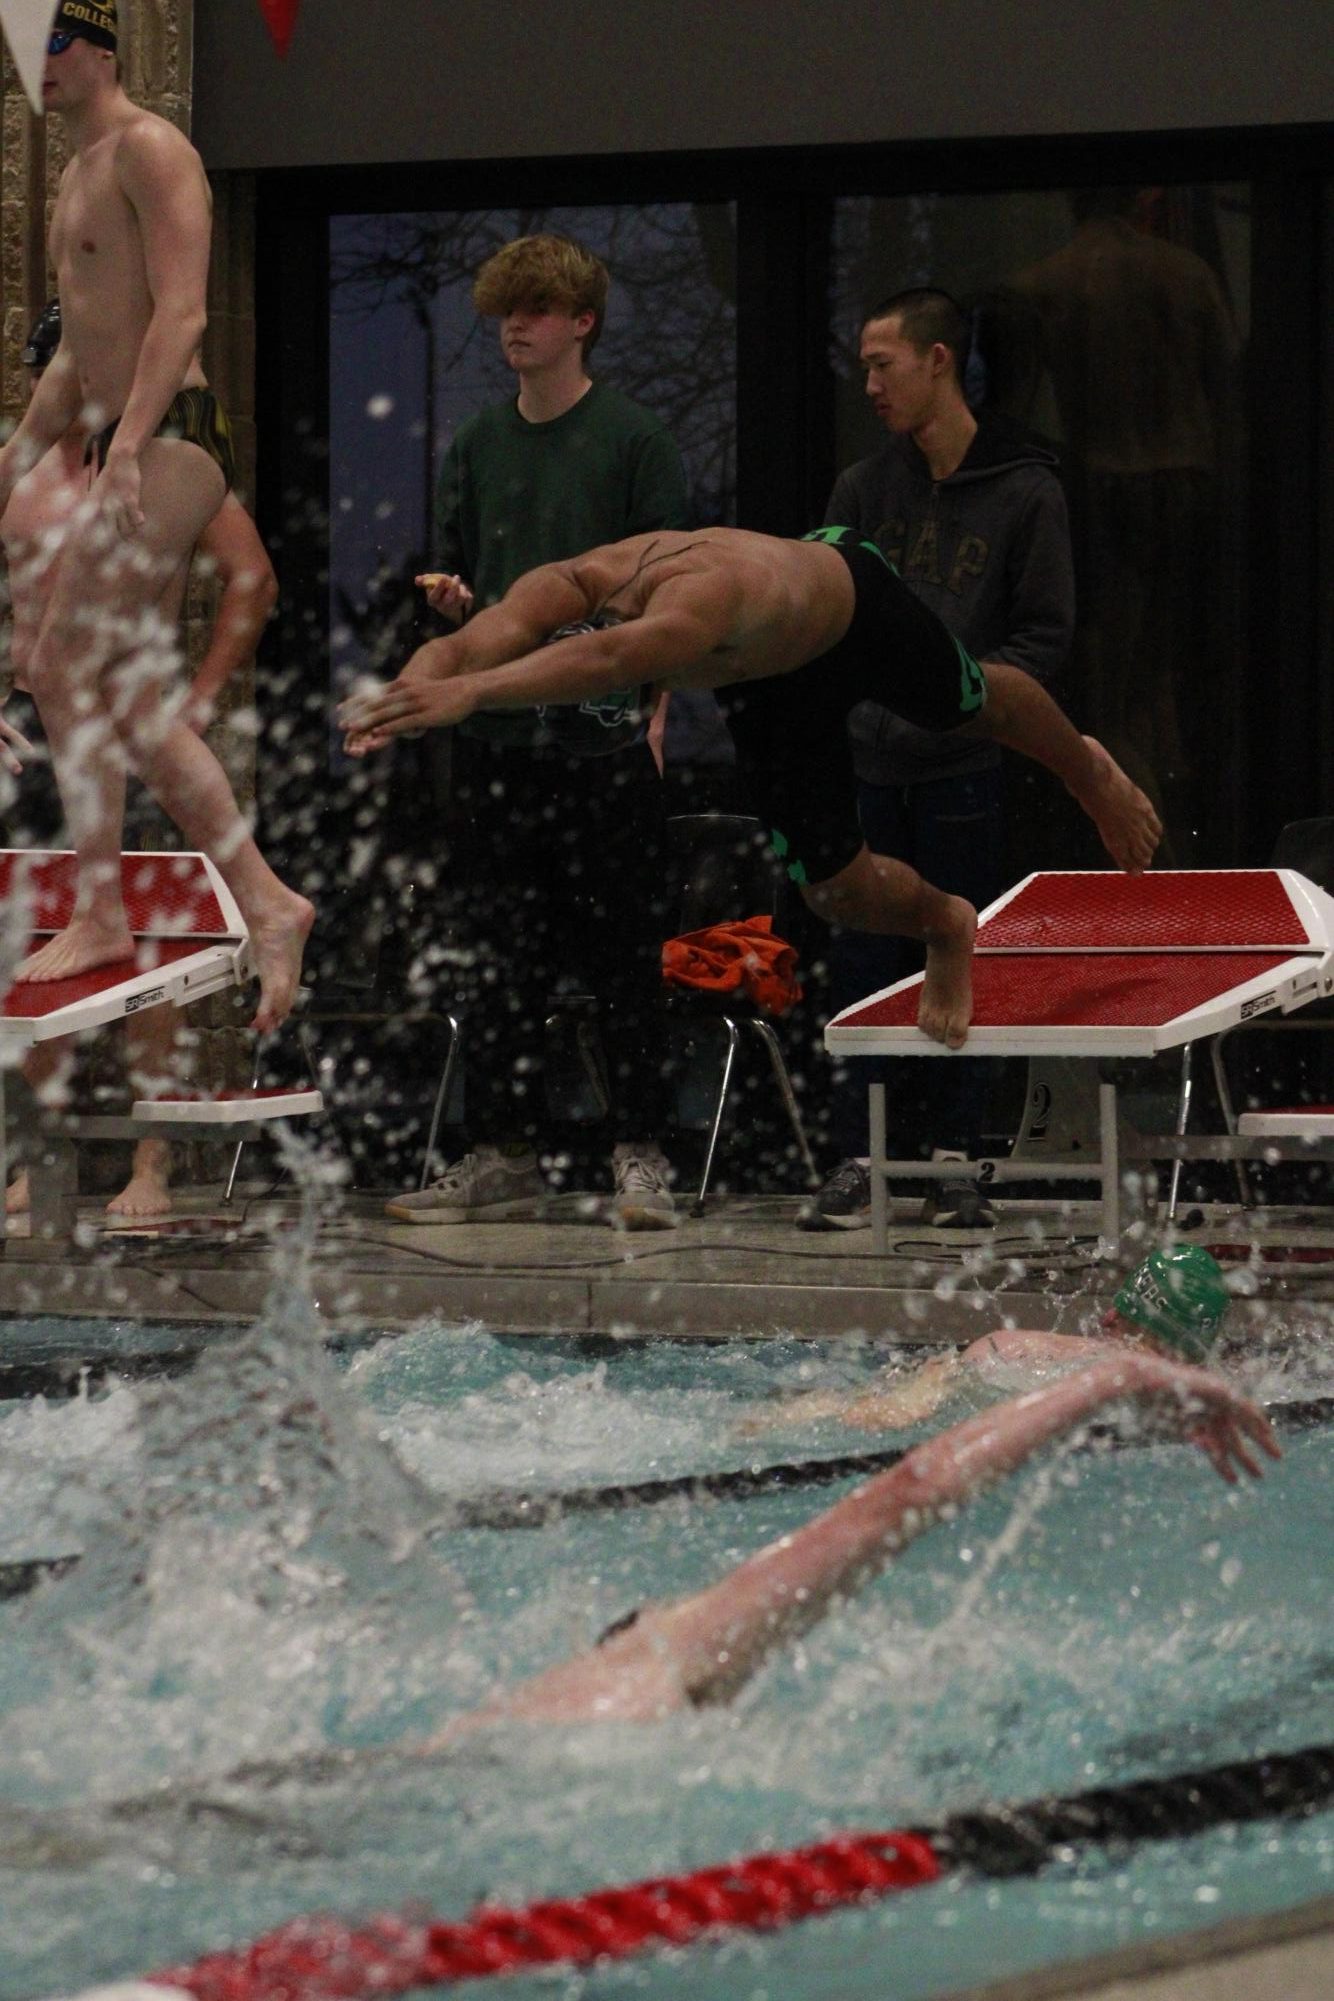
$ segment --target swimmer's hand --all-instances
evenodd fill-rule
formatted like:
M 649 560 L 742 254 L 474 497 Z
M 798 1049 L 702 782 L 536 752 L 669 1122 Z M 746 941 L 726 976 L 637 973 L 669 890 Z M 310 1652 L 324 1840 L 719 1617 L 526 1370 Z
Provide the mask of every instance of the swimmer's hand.
M 406 672 L 388 686 L 368 683 L 357 689 L 337 710 L 337 722 L 345 734 L 345 753 L 359 758 L 385 747 L 396 737 L 418 735 L 430 728 L 445 727 L 463 721 L 477 706 L 468 682 L 459 679 L 439 680 L 411 677 Z
M 120 450 L 113 444 L 108 451 L 104 467 L 93 485 L 91 497 L 117 535 L 128 540 L 142 529 L 145 519 L 141 504 L 141 472 L 138 458 L 127 450 Z
M 0 764 L 15 776 L 21 772 L 23 762 L 37 757 L 37 750 L 20 731 L 0 717 Z
M 1134 1393 L 1153 1402 L 1188 1441 L 1198 1446 L 1225 1482 L 1236 1484 L 1239 1467 L 1258 1480 L 1264 1473 L 1254 1446 L 1274 1460 L 1283 1456 L 1273 1431 L 1263 1412 L 1219 1377 L 1206 1370 L 1147 1355 L 1132 1356 Z
M 425 590 L 427 605 L 457 625 L 469 614 L 473 606 L 474 595 L 470 587 L 458 576 L 444 573 L 424 573 L 416 577 L 415 582 Z

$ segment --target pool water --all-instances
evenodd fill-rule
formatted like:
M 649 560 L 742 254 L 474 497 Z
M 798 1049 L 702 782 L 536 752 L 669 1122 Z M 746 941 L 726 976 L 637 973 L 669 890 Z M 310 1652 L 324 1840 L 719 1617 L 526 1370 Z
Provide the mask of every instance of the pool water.
M 521 1530 L 459 1527 L 458 1505 L 480 1495 L 630 1481 L 884 1445 L 826 1422 L 742 1437 L 739 1423 L 776 1392 L 862 1379 L 884 1351 L 785 1342 L 607 1348 L 495 1338 L 476 1328 L 429 1326 L 330 1358 L 299 1301 L 262 1328 L 210 1348 L 189 1377 L 113 1386 L 73 1401 L 0 1403 L 0 1559 L 82 1552 L 70 1573 L 0 1607 L 0 2001 L 21 2001 L 190 1959 L 307 1911 L 421 1907 L 459 1917 L 482 1898 L 517 1904 L 817 1839 L 834 1830 L 933 1821 L 961 1808 L 1220 1762 L 1334 1739 L 1334 1430 L 1295 1434 L 1263 1486 L 1228 1490 L 1188 1446 L 1133 1443 L 1123 1450 L 1051 1455 L 921 1539 L 880 1579 L 761 1673 L 732 1706 L 650 1725 L 495 1731 L 426 1761 L 403 1748 L 490 1688 L 577 1648 L 643 1598 L 697 1586 L 846 1489 L 789 1490 L 566 1517 Z M 1331 1889 L 1334 1814 L 1107 1853 L 1005 1884 L 961 1879 L 759 1939 L 735 1938 L 564 1979 L 563 1992 L 712 1998 L 921 1997 L 1227 1917 L 1284 1908 Z M 1329 1392 L 1329 1366 L 1252 1364 L 1260 1393 L 1293 1398 Z M 536 1975 L 505 1983 L 513 1996 L 552 1992 Z M 364 1755 L 332 1767 L 317 1754 L 342 1746 Z

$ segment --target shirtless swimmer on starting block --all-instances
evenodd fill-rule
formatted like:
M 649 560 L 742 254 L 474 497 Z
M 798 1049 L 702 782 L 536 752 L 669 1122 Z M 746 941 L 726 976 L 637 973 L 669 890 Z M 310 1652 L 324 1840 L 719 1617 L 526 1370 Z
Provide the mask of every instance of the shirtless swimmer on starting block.
M 174 125 L 132 104 L 118 81 L 116 0 L 58 0 L 43 79 L 43 106 L 62 116 L 70 153 L 51 219 L 49 244 L 62 310 L 60 343 L 12 438 L 0 450 L 0 514 L 20 479 L 75 429 L 83 435 L 90 489 L 44 581 L 41 619 L 19 667 L 43 718 L 79 872 L 71 921 L 18 969 L 24 981 L 53 981 L 134 958 L 134 946 L 121 895 L 121 808 L 125 767 L 138 775 L 187 840 L 215 863 L 245 918 L 261 992 L 254 1027 L 272 1031 L 294 1005 L 313 906 L 279 880 L 259 852 L 220 763 L 168 696 L 176 671 L 175 633 L 156 607 L 229 492 L 232 468 L 229 425 L 200 367 L 210 243 L 210 194 L 199 155 Z
M 528 573 L 496 605 L 474 615 L 458 632 L 423 645 L 392 684 L 357 691 L 338 710 L 350 755 L 366 755 L 401 735 L 461 722 L 479 709 L 577 703 L 628 685 L 642 685 L 646 714 L 659 688 L 718 688 L 742 769 L 774 847 L 810 908 L 829 922 L 922 940 L 927 962 L 918 1023 L 925 1035 L 954 1049 L 963 1045 L 971 1015 L 971 961 L 976 918 L 970 904 L 937 890 L 906 864 L 868 851 L 860 830 L 846 717 L 859 701 L 874 700 L 930 731 L 969 729 L 1034 759 L 1058 777 L 1094 823 L 1113 861 L 1133 874 L 1149 867 L 1162 831 L 1155 809 L 1099 743 L 1079 733 L 1038 683 L 1016 666 L 977 663 L 909 590 L 876 547 L 848 528 L 827 527 L 799 541 L 726 528 L 640 535 Z

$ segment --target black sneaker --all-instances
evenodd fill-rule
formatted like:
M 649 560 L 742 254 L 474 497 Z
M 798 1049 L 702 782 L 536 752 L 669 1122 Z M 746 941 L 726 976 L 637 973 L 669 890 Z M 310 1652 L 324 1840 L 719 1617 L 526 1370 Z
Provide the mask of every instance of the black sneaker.
M 940 1229 L 982 1229 L 994 1227 L 996 1220 L 995 1213 L 977 1181 L 960 1180 L 941 1183 L 926 1194 L 919 1220 Z
M 855 1159 L 845 1159 L 828 1177 L 820 1189 L 797 1213 L 797 1226 L 803 1230 L 858 1229 L 869 1227 L 871 1194 L 869 1167 Z

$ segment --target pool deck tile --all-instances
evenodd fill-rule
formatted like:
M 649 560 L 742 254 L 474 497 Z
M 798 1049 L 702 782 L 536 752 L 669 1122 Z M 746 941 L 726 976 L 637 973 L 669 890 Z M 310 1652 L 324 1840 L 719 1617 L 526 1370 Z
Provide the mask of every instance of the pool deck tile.
M 917 1223 L 907 1205 L 892 1229 L 890 1253 L 877 1256 L 867 1232 L 806 1233 L 796 1229 L 793 1197 L 720 1197 L 702 1219 L 684 1213 L 676 1230 L 621 1233 L 592 1218 L 580 1197 L 562 1197 L 537 1220 L 454 1226 L 405 1224 L 386 1217 L 377 1197 L 353 1196 L 315 1223 L 306 1260 L 320 1311 L 337 1328 L 405 1326 L 426 1318 L 483 1324 L 496 1331 L 653 1338 L 872 1335 L 925 1343 L 967 1340 L 1003 1319 L 1012 1325 L 1077 1329 L 1107 1302 L 1119 1276 L 1117 1264 L 1097 1256 L 1097 1213 L 1093 1205 L 1008 1204 L 993 1231 L 938 1233 Z M 0 1313 L 208 1323 L 257 1316 L 273 1282 L 275 1262 L 298 1247 L 299 1202 L 251 1195 L 224 1209 L 214 1189 L 180 1194 L 172 1227 L 159 1235 L 104 1231 L 97 1204 L 81 1204 L 78 1241 L 71 1247 L 10 1233 L 0 1265 Z M 1254 1292 L 1263 1311 L 1280 1302 L 1287 1317 L 1311 1315 L 1327 1326 L 1334 1311 L 1334 1234 L 1314 1211 L 1267 1211 L 1261 1224 L 1221 1207 L 1209 1211 L 1194 1240 L 1260 1248 L 1258 1261 L 1236 1265 L 1238 1289 Z
M 1229 1920 L 1214 1927 L 1154 1940 L 1101 1955 L 939 1997 L 939 2001 L 1327 2001 L 1334 1992 L 1334 1896 L 1325 1896 L 1287 1911 L 1261 1917 Z

